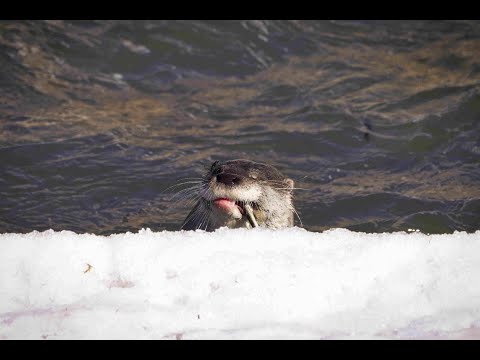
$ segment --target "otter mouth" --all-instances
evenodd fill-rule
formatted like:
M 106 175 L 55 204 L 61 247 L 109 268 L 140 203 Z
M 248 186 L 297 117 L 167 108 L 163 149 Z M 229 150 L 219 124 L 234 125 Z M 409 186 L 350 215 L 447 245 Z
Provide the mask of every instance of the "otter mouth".
M 219 198 L 212 201 L 213 204 L 219 209 L 234 217 L 239 219 L 245 215 L 247 219 L 252 227 L 258 227 L 258 224 L 254 215 L 253 210 L 251 205 L 246 203 L 242 201 L 237 201 L 227 198 Z
M 221 210 L 228 212 L 230 212 L 233 210 L 238 209 L 238 210 L 242 215 L 244 212 L 244 210 L 242 202 L 231 200 L 233 199 L 225 198 L 219 198 L 212 201 L 212 202 L 215 206 Z

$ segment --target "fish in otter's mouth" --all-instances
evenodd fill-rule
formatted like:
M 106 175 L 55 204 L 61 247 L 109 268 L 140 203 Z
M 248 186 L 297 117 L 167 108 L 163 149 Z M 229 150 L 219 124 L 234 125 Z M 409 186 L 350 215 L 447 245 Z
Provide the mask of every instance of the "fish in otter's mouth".
M 286 177 L 278 170 L 269 165 L 242 159 L 221 162 L 216 160 L 211 166 L 201 182 L 188 190 L 194 193 L 197 201 L 194 207 L 185 220 L 182 229 L 189 230 L 201 229 L 211 231 L 224 226 L 231 228 L 248 227 L 246 228 L 261 227 L 276 228 L 293 226 L 293 214 L 295 210 L 292 203 L 293 180 Z
M 228 213 L 235 214 L 240 213 L 240 217 L 244 215 L 248 220 L 252 228 L 253 227 L 258 227 L 258 224 L 254 215 L 252 205 L 242 201 L 236 201 L 231 199 L 225 198 L 219 198 L 212 201 L 213 204 L 218 208 Z M 236 217 L 239 218 L 238 214 Z

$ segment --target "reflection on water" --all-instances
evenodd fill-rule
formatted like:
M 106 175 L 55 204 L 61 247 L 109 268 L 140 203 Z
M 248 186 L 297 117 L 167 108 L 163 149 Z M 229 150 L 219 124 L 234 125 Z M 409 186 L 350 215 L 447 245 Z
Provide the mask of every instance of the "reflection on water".
M 296 205 L 306 229 L 317 231 L 337 226 L 372 233 L 416 228 L 429 233 L 480 230 L 480 22 L 468 21 L 135 21 L 52 21 L 0 22 L 0 30 L 0 232 L 25 232 L 51 228 L 103 234 L 136 230 L 142 228 L 176 230 L 188 211 L 188 204 L 172 201 L 172 192 L 164 190 L 184 178 L 198 176 L 215 159 L 246 158 L 270 163 L 297 181 Z

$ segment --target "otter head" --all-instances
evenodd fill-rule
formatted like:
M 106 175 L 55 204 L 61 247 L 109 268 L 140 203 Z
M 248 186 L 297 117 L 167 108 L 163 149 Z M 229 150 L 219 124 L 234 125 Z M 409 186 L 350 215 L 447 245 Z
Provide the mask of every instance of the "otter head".
M 212 230 L 224 226 L 232 228 L 257 226 L 275 228 L 293 226 L 293 214 L 292 193 L 294 182 L 285 176 L 272 166 L 251 161 L 239 159 L 222 162 L 216 161 L 212 164 L 205 177 L 199 193 L 200 200 L 184 222 L 183 229 L 199 229 Z

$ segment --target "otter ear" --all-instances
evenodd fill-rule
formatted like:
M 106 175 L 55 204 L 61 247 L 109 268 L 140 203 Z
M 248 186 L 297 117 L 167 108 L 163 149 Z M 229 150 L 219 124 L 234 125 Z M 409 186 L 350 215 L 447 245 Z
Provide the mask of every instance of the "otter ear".
M 210 171 L 212 171 L 216 166 L 219 162 L 220 161 L 214 161 L 210 167 Z
M 288 178 L 283 181 L 286 183 L 286 184 L 289 189 L 290 187 L 290 190 L 292 190 L 294 186 L 294 181 L 292 179 Z

